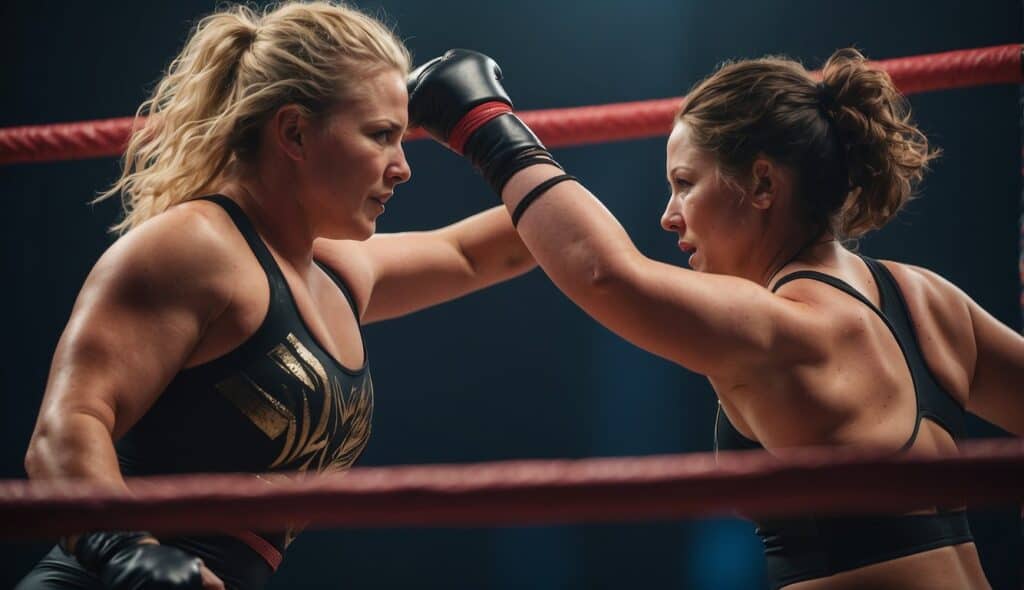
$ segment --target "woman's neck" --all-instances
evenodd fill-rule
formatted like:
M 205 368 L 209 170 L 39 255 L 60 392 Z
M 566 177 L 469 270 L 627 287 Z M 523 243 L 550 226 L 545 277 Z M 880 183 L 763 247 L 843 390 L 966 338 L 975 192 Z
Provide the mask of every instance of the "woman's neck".
M 794 263 L 799 263 L 817 266 L 835 255 L 837 248 L 843 247 L 832 233 L 826 232 L 812 234 L 801 242 L 795 242 L 787 247 L 781 248 L 776 256 L 776 261 L 768 267 L 765 280 L 761 284 L 766 287 L 770 286 L 778 274 L 785 268 Z
M 312 247 L 315 237 L 315 231 L 301 207 L 300 201 L 291 196 L 292 191 L 264 183 L 261 178 L 232 179 L 219 190 L 240 205 L 254 225 L 257 231 L 272 250 L 296 269 L 306 268 L 312 264 Z

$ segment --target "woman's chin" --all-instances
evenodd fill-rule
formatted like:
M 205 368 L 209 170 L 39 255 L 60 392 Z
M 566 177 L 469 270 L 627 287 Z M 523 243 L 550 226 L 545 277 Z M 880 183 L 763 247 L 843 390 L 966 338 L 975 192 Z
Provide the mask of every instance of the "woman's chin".
M 690 269 L 699 272 L 703 272 L 704 268 L 704 261 L 699 251 L 695 251 L 690 254 L 687 263 Z
M 343 240 L 364 241 L 373 236 L 376 232 L 376 222 L 372 219 L 365 219 L 355 223 L 337 224 L 324 229 L 317 237 L 335 240 Z
M 367 226 L 363 227 L 359 233 L 355 236 L 348 238 L 353 240 L 362 241 L 368 240 L 370 238 L 376 233 L 376 222 L 370 222 Z

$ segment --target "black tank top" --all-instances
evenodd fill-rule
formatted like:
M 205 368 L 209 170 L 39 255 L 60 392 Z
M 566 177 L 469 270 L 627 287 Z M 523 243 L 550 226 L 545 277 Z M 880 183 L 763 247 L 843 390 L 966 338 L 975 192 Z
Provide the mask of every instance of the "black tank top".
M 373 407 L 373 389 L 367 362 L 357 371 L 340 364 L 321 347 L 303 321 L 281 269 L 241 208 L 231 200 L 220 195 L 205 198 L 224 208 L 248 244 L 266 274 L 269 285 L 269 304 L 264 320 L 255 333 L 236 349 L 210 362 L 180 371 L 145 415 L 116 443 L 121 469 L 125 476 L 202 472 L 335 471 L 349 468 L 363 451 L 370 433 Z M 287 531 L 234 533 L 230 535 L 160 539 L 196 554 L 232 588 L 261 588 L 279 563 L 284 550 L 302 525 L 298 524 Z M 324 265 L 319 265 L 339 287 L 359 320 L 355 302 L 343 282 Z
M 972 538 L 964 511 L 940 511 L 935 514 L 923 514 L 888 516 L 833 517 L 809 516 L 758 521 L 757 533 L 762 539 L 765 549 L 767 578 L 773 589 L 945 546 L 969 542 Z M 900 451 L 909 449 L 916 439 L 922 418 L 932 419 L 955 438 L 961 438 L 964 432 L 965 410 L 937 381 L 926 364 L 910 319 L 909 309 L 894 278 L 885 266 L 875 260 L 861 256 L 879 287 L 880 309 L 843 280 L 816 271 L 798 271 L 785 276 L 776 283 L 773 292 L 792 280 L 807 279 L 821 281 L 852 296 L 867 306 L 879 316 L 895 337 L 910 371 L 915 391 L 917 410 L 913 432 Z M 715 451 L 764 449 L 762 445 L 743 436 L 730 422 L 719 405 L 715 428 Z

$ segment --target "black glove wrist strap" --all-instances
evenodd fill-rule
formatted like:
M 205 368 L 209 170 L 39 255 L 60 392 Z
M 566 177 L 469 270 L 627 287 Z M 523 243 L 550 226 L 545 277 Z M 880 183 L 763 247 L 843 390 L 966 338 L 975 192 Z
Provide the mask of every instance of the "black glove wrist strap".
M 511 216 L 513 226 L 517 226 L 520 219 L 527 209 L 533 203 L 555 185 L 565 181 L 574 180 L 578 180 L 574 176 L 567 174 L 557 175 L 542 182 L 527 193 L 515 208 Z
M 464 153 L 472 162 L 498 196 L 511 177 L 524 167 L 537 163 L 548 163 L 560 167 L 533 132 L 517 117 L 511 113 L 506 113 L 492 119 L 475 130 L 465 143 Z

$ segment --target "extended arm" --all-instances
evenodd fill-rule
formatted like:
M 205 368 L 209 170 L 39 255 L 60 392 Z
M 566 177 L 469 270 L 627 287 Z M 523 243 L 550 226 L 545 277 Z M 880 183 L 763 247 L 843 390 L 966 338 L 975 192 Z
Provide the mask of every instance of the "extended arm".
M 315 256 L 344 276 L 356 294 L 363 321 L 367 323 L 400 316 L 450 300 L 522 274 L 536 265 L 509 220 L 508 214 L 499 206 L 446 227 L 432 231 L 377 235 L 365 242 L 337 240 L 318 240 L 315 245 Z
M 531 131 L 510 110 L 510 101 L 499 83 L 501 72 L 491 59 L 473 52 L 454 50 L 424 65 L 410 76 L 410 122 L 423 126 L 435 137 L 466 156 L 501 195 L 510 213 L 519 220 L 519 233 L 541 267 L 564 293 L 601 323 L 641 347 L 704 374 L 713 375 L 740 364 L 753 368 L 768 362 L 793 363 L 815 353 L 816 316 L 804 304 L 777 297 L 753 282 L 733 277 L 703 275 L 650 260 L 639 253 L 616 219 L 579 183 L 568 178 L 539 193 L 534 189 L 564 174 Z

